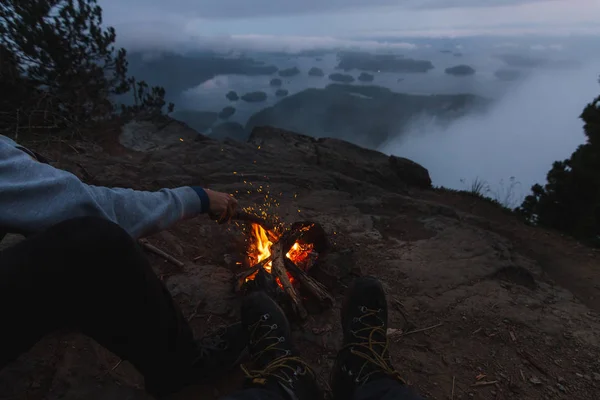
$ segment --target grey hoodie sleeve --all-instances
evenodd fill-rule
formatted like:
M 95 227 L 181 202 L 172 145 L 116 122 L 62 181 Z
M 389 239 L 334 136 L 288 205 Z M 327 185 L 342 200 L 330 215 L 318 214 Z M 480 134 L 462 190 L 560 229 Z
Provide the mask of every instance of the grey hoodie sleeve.
M 85 184 L 74 175 L 70 173 L 39 162 L 23 151 L 15 147 L 15 143 L 5 137 L 0 136 L 0 231 L 16 232 L 28 234 L 44 230 L 59 222 L 76 217 L 89 216 L 103 217 L 116 223 L 126 230 L 134 238 L 142 237 L 168 228 L 178 221 L 193 217 L 208 209 L 208 198 L 201 188 L 183 187 L 172 189 L 165 189 L 155 192 L 138 191 L 130 189 L 100 187 Z

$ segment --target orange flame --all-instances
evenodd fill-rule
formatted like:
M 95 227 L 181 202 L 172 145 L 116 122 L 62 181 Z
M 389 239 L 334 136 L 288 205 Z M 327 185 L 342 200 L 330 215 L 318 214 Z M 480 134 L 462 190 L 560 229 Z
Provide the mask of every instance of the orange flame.
M 258 224 L 253 223 L 251 227 L 248 250 L 248 255 L 251 265 L 255 265 L 271 256 L 271 248 L 274 242 L 280 239 L 280 235 L 274 232 L 266 230 Z M 308 258 L 313 249 L 313 244 L 305 244 L 297 242 L 296 241 L 285 256 L 296 264 L 305 262 Z M 272 263 L 270 260 L 264 267 L 267 272 L 271 273 Z M 256 274 L 247 278 L 246 281 L 254 279 Z M 294 278 L 288 273 L 291 282 L 294 283 Z M 283 286 L 277 277 L 277 284 L 281 287 Z
M 257 224 L 253 223 L 251 233 L 251 240 L 250 244 L 249 255 L 253 262 L 257 264 L 271 256 L 271 248 L 274 243 L 270 240 L 266 230 L 261 226 Z M 272 262 L 270 260 L 265 266 L 265 270 L 270 273 L 271 271 Z

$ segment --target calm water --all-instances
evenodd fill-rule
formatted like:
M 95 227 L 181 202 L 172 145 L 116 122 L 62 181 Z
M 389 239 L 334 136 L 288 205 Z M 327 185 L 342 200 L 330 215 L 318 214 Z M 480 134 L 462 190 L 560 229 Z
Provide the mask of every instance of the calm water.
M 444 94 L 471 93 L 494 99 L 501 95 L 512 83 L 499 81 L 494 76 L 494 72 L 503 67 L 501 61 L 489 56 L 474 57 L 467 55 L 456 57 L 451 54 L 431 53 L 411 53 L 409 57 L 431 60 L 436 68 L 426 73 L 374 73 L 375 77 L 374 81 L 369 83 L 353 82 L 357 85 L 377 85 L 386 87 L 396 92 L 416 94 Z M 229 120 L 244 124 L 250 116 L 264 108 L 274 105 L 282 99 L 275 96 L 277 88 L 269 85 L 270 80 L 279 75 L 267 76 L 220 75 L 184 92 L 178 104 L 180 109 L 189 109 L 205 111 L 219 111 L 230 104 L 236 108 L 236 113 Z M 332 82 L 327 75 L 336 72 L 344 72 L 335 69 L 338 62 L 336 54 L 323 55 L 319 61 L 314 57 L 280 56 L 255 56 L 255 58 L 268 64 L 275 65 L 281 69 L 297 66 L 302 73 L 292 77 L 284 78 L 281 88 L 289 90 L 289 95 L 311 88 L 323 88 Z M 231 103 L 225 96 L 232 89 L 240 95 L 254 91 L 265 91 L 268 96 L 266 101 L 258 103 L 250 103 L 240 100 Z M 445 74 L 444 69 L 459 64 L 468 64 L 478 71 L 474 76 L 464 77 L 456 77 Z M 325 72 L 325 77 L 312 77 L 307 75 L 311 67 L 321 68 Z M 347 73 L 357 78 L 361 71 L 354 70 Z

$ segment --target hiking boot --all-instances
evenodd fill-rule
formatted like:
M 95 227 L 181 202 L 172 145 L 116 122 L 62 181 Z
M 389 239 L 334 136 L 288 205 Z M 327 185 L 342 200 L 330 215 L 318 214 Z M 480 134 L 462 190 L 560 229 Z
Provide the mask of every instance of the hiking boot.
M 291 340 L 291 331 L 289 323 L 284 313 L 278 305 L 264 292 L 255 292 L 245 298 L 242 307 L 242 323 L 247 331 L 249 338 L 249 351 L 252 364 L 252 369 L 243 365 L 242 368 L 247 378 L 248 385 L 274 391 L 286 399 L 314 400 L 319 398 L 319 392 L 316 382 L 314 373 L 305 361 L 301 359 Z
M 388 314 L 386 298 L 380 282 L 372 277 L 364 277 L 356 280 L 347 295 L 342 308 L 341 314 L 343 334 L 344 335 L 343 346 L 338 355 L 332 374 L 332 388 L 335 400 L 342 400 L 351 399 L 356 388 L 374 380 L 388 377 L 403 382 L 392 366 L 389 354 L 387 335 L 387 324 Z
M 196 375 L 200 376 L 203 381 L 220 375 L 232 369 L 241 362 L 242 358 L 247 354 L 248 337 L 242 323 L 238 323 L 228 326 L 219 328 L 217 331 L 197 340 L 196 343 L 198 355 L 194 362 L 194 370 Z

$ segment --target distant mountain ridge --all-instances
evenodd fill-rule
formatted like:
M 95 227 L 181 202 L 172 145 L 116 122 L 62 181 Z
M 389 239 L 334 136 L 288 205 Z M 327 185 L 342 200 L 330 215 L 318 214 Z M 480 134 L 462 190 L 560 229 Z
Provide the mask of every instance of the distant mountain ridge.
M 285 98 L 276 104 L 253 115 L 246 124 L 246 134 L 250 133 L 254 127 L 268 125 L 283 129 L 303 132 L 314 137 L 332 137 L 347 140 L 359 145 L 376 148 L 394 135 L 401 134 L 411 119 L 424 115 L 435 117 L 441 123 L 455 119 L 469 112 L 485 110 L 490 101 L 481 97 L 469 94 L 447 95 L 432 95 L 428 96 L 396 93 L 387 88 L 376 86 L 364 86 L 341 84 L 331 84 L 323 89 L 308 89 Z

